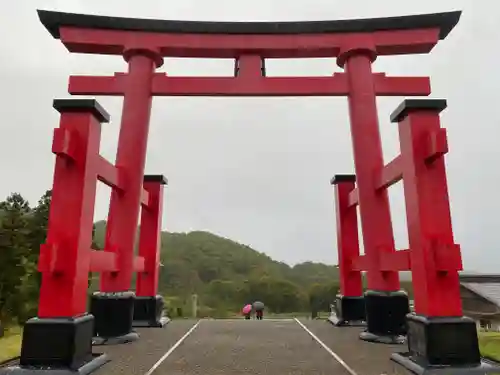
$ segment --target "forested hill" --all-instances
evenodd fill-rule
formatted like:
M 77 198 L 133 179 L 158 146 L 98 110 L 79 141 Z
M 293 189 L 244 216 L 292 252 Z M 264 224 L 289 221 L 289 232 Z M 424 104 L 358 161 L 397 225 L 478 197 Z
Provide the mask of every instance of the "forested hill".
M 236 281 L 242 281 L 250 278 L 268 276 L 287 280 L 306 287 L 316 283 L 334 282 L 338 280 L 338 267 L 321 263 L 306 262 L 298 264 L 292 267 L 285 263 L 276 261 L 264 254 L 255 250 L 250 247 L 208 232 L 198 231 L 188 233 L 177 233 L 163 232 L 161 258 L 163 265 L 162 273 L 169 276 L 162 279 L 161 286 L 165 288 L 172 287 L 194 291 L 203 284 L 207 284 L 215 280 Z M 96 243 L 102 248 L 104 244 L 105 221 L 98 221 L 96 225 Z
M 312 309 L 327 311 L 339 288 L 338 271 L 335 266 L 308 262 L 291 267 L 249 247 L 207 232 L 196 231 L 189 233 L 162 233 L 161 259 L 163 264 L 161 271 L 159 291 L 166 299 L 172 317 L 181 310 L 188 311 L 192 295 L 197 293 L 199 302 L 199 316 L 222 317 L 237 313 L 244 304 L 257 300 L 263 300 L 269 310 L 277 313 L 290 312 L 304 312 Z M 36 314 L 41 280 L 37 267 L 40 246 L 45 243 L 51 197 L 51 191 L 47 191 L 33 207 L 19 193 L 13 193 L 0 203 L 0 311 L 0 323 L 16 322 L 21 324 Z M 106 222 L 100 221 L 94 227 L 92 248 L 98 249 L 103 247 Z M 90 292 L 98 290 L 99 274 L 91 274 L 89 278 Z M 402 281 L 402 287 L 411 293 L 411 284 Z
M 284 263 L 273 260 L 268 256 L 249 247 L 207 232 L 196 231 L 188 233 L 162 233 L 162 249 L 161 260 L 163 265 L 160 278 L 160 290 L 164 295 L 186 298 L 192 294 L 198 294 L 203 304 L 220 310 L 223 306 L 229 308 L 239 306 L 249 300 L 261 298 L 267 301 L 273 300 L 275 310 L 298 311 L 308 307 L 311 289 L 330 289 L 333 294 L 338 286 L 338 270 L 335 266 L 309 262 L 299 264 L 292 267 Z M 95 240 L 99 247 L 103 245 L 105 222 L 96 222 Z

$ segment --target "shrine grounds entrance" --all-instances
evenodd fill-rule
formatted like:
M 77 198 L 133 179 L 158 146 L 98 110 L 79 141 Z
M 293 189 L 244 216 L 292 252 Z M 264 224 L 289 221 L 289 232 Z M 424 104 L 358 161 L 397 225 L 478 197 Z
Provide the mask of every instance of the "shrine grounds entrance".
M 380 56 L 429 53 L 439 41 L 445 39 L 459 21 L 460 12 L 452 12 L 388 18 L 302 22 L 201 22 L 134 19 L 39 11 L 40 20 L 47 30 L 71 52 L 120 56 L 128 62 L 128 71 L 109 76 L 70 76 L 68 90 L 71 95 L 97 95 L 120 96 L 124 98 L 116 161 L 114 165 L 99 155 L 101 124 L 110 121 L 110 115 L 94 99 L 56 99 L 53 106 L 61 115 L 60 125 L 54 132 L 52 151 L 57 155 L 47 240 L 41 249 L 39 267 L 42 277 L 38 317 L 29 321 L 25 328 L 19 369 L 9 369 L 16 373 L 36 372 L 48 366 L 87 373 L 107 362 L 106 356 L 92 354 L 92 336 L 103 339 L 103 343 L 129 342 L 139 338 L 133 326 L 162 327 L 162 299 L 157 294 L 163 189 L 167 181 L 161 174 L 144 176 L 152 97 L 157 96 L 341 96 L 347 98 L 354 155 L 355 174 L 338 174 L 332 180 L 335 190 L 341 293 L 336 300 L 336 315 L 331 321 L 339 326 L 366 325 L 360 339 L 380 343 L 397 343 L 407 336 L 408 352 L 393 354 L 393 360 L 411 371 L 464 366 L 476 370 L 481 364 L 475 323 L 462 314 L 458 274 L 462 267 L 460 247 L 453 239 L 444 157 L 448 150 L 446 130 L 440 124 L 440 113 L 448 106 L 445 99 L 405 99 L 389 118 L 399 129 L 401 153 L 388 164 L 383 163 L 376 96 L 430 96 L 431 90 L 429 77 L 394 77 L 372 71 L 372 63 Z M 225 58 L 234 60 L 234 77 L 174 77 L 156 71 L 166 57 Z M 344 72 L 324 77 L 266 77 L 265 60 L 271 58 L 319 58 L 334 58 Z M 403 181 L 410 249 L 395 249 L 387 189 L 398 181 Z M 96 186 L 98 179 L 112 188 L 104 251 L 90 250 Z M 398 271 L 411 270 L 415 299 L 415 312 L 410 314 L 408 296 L 400 287 Z M 87 272 L 100 272 L 100 291 L 92 296 L 90 314 L 87 310 Z M 141 205 L 139 255 L 134 257 L 134 239 Z M 365 256 L 359 253 L 357 206 L 360 214 Z M 362 291 L 361 271 L 367 271 L 368 290 Z M 130 291 L 133 272 L 137 274 L 136 293 Z

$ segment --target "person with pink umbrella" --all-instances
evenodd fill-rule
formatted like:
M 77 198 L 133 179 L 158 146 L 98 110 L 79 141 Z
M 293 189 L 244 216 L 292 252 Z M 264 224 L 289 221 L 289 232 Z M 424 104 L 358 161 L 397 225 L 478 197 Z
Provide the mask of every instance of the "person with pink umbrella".
M 244 306 L 242 310 L 242 313 L 246 320 L 249 320 L 251 318 L 252 308 L 252 304 L 248 304 Z

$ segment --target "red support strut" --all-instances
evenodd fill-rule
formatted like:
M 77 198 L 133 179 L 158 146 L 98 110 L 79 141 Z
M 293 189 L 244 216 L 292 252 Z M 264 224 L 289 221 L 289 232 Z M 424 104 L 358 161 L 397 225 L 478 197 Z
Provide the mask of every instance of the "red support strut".
M 164 185 L 168 182 L 162 175 L 146 175 L 144 178 L 144 188 L 149 194 L 149 201 L 147 205 L 142 208 L 140 224 L 139 245 L 139 256 L 144 258 L 145 262 L 144 270 L 137 273 L 136 295 L 142 297 L 154 297 L 157 295 L 159 274 L 161 243 L 162 216 Z
M 391 358 L 407 368 L 415 368 L 415 362 L 422 363 L 426 366 L 439 366 L 447 373 L 455 372 L 452 366 L 460 366 L 465 369 L 479 369 L 481 362 L 476 325 L 473 319 L 462 316 L 459 276 L 458 271 L 462 269 L 460 247 L 454 241 L 451 220 L 444 156 L 448 150 L 446 132 L 440 125 L 439 113 L 446 108 L 446 100 L 434 99 L 407 99 L 391 114 L 391 122 L 398 122 L 401 151 L 401 165 L 403 178 L 410 251 L 410 257 L 415 303 L 415 313 L 407 315 L 407 331 L 408 353 L 394 353 Z
M 60 127 L 55 129 L 53 139 L 52 150 L 56 155 L 54 177 L 46 243 L 41 246 L 38 267 L 42 275 L 38 313 L 38 317 L 28 320 L 24 326 L 20 360 L 20 367 L 5 370 L 10 374 L 16 374 L 18 369 L 23 374 L 43 368 L 77 368 L 85 364 L 90 371 L 101 366 L 108 361 L 106 355 L 92 355 L 92 337 L 94 330 L 94 317 L 86 312 L 88 279 L 92 254 L 91 250 L 93 218 L 97 183 L 98 159 L 101 131 L 101 122 L 109 122 L 109 115 L 95 100 L 85 99 L 55 100 L 53 105 L 61 114 Z
M 160 327 L 168 322 L 168 318 L 163 317 L 163 312 L 164 302 L 162 297 L 157 294 L 160 268 L 162 216 L 164 186 L 168 183 L 166 179 L 163 175 L 146 175 L 144 178 L 144 188 L 148 195 L 148 203 L 143 205 L 141 215 L 139 241 L 139 256 L 144 259 L 144 269 L 137 274 L 136 296 L 134 306 L 133 326 L 137 327 Z
M 349 194 L 355 187 L 355 175 L 336 175 L 331 182 L 335 187 L 336 216 L 337 222 L 337 239 L 338 257 L 340 276 L 340 292 L 343 296 L 352 297 L 358 297 L 363 295 L 361 271 L 353 269 L 353 260 L 360 255 L 358 232 L 358 224 L 356 207 L 349 207 Z
M 449 203 L 445 164 L 443 155 L 447 152 L 447 146 L 445 129 L 440 126 L 439 113 L 446 108 L 446 100 L 405 100 L 392 116 L 391 120 L 398 123 L 400 140 L 404 181 L 404 190 L 408 227 L 411 267 L 413 280 L 419 280 L 414 285 L 415 313 L 429 316 L 462 316 L 462 312 L 458 271 L 462 269 L 460 249 L 454 242 Z M 445 256 L 447 269 L 443 269 L 441 259 Z
M 42 280 L 38 314 L 39 318 L 50 317 L 75 317 L 86 313 L 88 279 L 93 220 L 97 181 L 96 156 L 99 152 L 101 132 L 101 122 L 109 122 L 109 116 L 95 100 L 54 100 L 54 108 L 61 113 L 60 127 L 55 129 L 52 150 L 56 155 L 56 160 L 46 243 L 40 249 L 39 269 L 42 273 Z
M 331 182 L 335 187 L 338 261 L 340 274 L 340 294 L 336 296 L 335 310 L 335 314 L 329 318 L 335 325 L 358 325 L 366 319 L 365 314 L 365 307 L 363 295 L 362 278 L 360 270 L 354 269 L 354 260 L 359 257 L 360 251 L 359 247 L 357 211 L 355 206 L 349 206 L 349 195 L 355 188 L 355 175 L 335 175 Z

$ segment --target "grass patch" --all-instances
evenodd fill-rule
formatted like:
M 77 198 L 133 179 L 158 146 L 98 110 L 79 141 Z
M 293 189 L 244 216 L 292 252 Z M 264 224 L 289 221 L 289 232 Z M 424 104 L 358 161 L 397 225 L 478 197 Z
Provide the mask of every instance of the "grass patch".
M 500 332 L 478 332 L 479 343 L 480 351 L 482 356 L 493 360 L 500 361 Z
M 4 337 L 0 338 L 0 362 L 5 361 L 20 355 L 21 342 L 22 338 L 22 329 L 19 327 L 11 327 L 6 330 Z

